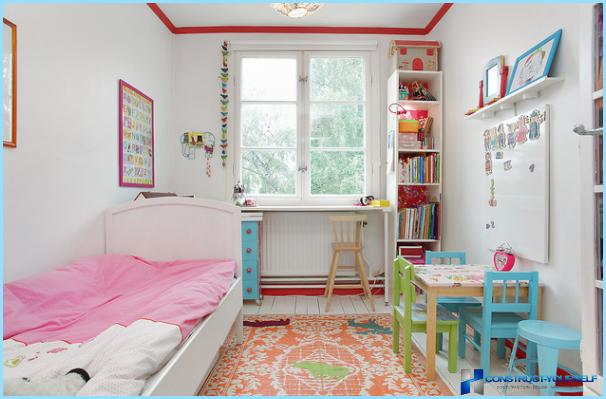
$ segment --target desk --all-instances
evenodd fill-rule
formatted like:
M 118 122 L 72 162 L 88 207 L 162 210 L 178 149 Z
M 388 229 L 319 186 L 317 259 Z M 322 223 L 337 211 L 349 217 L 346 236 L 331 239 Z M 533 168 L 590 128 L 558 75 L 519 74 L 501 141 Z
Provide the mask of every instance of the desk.
M 427 380 L 433 380 L 435 376 L 436 323 L 437 296 L 448 296 L 455 297 L 460 296 L 483 297 L 484 275 L 485 270 L 495 271 L 495 267 L 491 265 L 415 265 L 415 279 L 413 283 L 427 294 L 427 342 L 426 346 Z M 542 288 L 540 282 L 539 295 L 538 318 L 541 319 L 541 310 Z M 494 296 L 502 294 L 502 289 L 494 285 Z M 521 295 L 528 296 L 528 288 L 522 286 L 520 290 Z M 512 283 L 511 289 L 512 294 L 516 291 Z M 511 290 L 508 285 L 507 291 Z
M 382 212 L 384 223 L 383 235 L 384 245 L 384 263 L 383 270 L 385 274 L 385 304 L 389 304 L 388 290 L 389 274 L 393 267 L 390 254 L 389 255 L 388 235 L 389 231 L 388 226 L 388 214 L 391 210 L 391 207 L 350 206 L 320 206 L 307 205 L 303 206 L 264 206 L 242 207 L 242 212 L 266 212 L 270 213 L 281 212 L 365 212 Z M 327 262 L 327 274 L 331 263 Z M 367 242 L 368 237 L 364 238 Z M 261 274 L 263 268 L 261 266 Z M 330 234 L 333 234 L 331 229 Z M 327 241 L 326 245 L 330 244 Z

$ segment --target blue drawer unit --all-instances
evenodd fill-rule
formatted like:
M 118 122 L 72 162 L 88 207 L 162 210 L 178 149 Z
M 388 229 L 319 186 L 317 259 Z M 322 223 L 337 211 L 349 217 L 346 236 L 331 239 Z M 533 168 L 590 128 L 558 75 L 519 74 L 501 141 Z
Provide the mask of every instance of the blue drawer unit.
M 260 288 L 259 284 L 260 278 L 259 267 L 260 263 L 259 242 L 259 218 L 243 213 L 241 226 L 242 232 L 242 264 L 243 286 L 243 298 L 246 300 L 255 300 L 260 304 Z

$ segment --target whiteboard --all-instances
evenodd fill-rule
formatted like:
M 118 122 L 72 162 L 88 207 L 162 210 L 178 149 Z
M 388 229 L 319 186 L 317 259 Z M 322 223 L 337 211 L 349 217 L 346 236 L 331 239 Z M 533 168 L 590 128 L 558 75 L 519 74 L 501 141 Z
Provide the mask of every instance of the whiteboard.
M 483 138 L 485 160 L 484 165 L 485 181 L 483 191 L 485 224 L 483 228 L 485 232 L 485 245 L 493 250 L 504 244 L 511 246 L 515 256 L 543 263 L 548 263 L 549 238 L 549 105 L 545 105 L 502 122 L 484 130 Z

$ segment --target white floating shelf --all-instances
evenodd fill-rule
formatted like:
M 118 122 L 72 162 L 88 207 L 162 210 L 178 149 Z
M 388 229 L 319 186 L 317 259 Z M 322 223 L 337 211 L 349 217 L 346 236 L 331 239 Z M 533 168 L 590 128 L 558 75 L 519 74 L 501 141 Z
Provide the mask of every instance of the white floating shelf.
M 566 79 L 559 77 L 544 77 L 516 91 L 495 102 L 478 110 L 474 113 L 468 116 L 467 119 L 480 119 L 493 117 L 496 112 L 507 109 L 511 109 L 515 103 L 528 99 L 537 98 L 539 92 L 549 87 L 564 81 Z

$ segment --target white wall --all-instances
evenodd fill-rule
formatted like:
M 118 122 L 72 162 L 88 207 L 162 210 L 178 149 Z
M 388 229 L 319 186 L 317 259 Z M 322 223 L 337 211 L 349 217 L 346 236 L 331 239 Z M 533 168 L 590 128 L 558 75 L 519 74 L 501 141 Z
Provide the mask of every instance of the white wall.
M 500 112 L 496 118 L 484 120 L 466 120 L 464 114 L 478 105 L 479 93 L 478 84 L 481 79 L 483 66 L 493 57 L 503 55 L 511 73 L 515 60 L 525 52 L 558 30 L 564 29 L 551 69 L 552 75 L 565 77 L 565 82 L 543 91 L 538 99 L 517 104 L 516 111 L 522 113 L 544 104 L 551 104 L 550 171 L 550 234 L 549 263 L 543 264 L 517 258 L 515 269 L 521 270 L 537 270 L 545 286 L 543 298 L 543 318 L 581 330 L 581 309 L 580 258 L 581 260 L 579 178 L 580 174 L 579 137 L 571 131 L 573 125 L 581 121 L 579 75 L 580 66 L 589 60 L 579 60 L 579 44 L 591 38 L 580 37 L 579 25 L 591 22 L 580 20 L 581 9 L 591 4 L 549 4 L 547 14 L 545 4 L 455 4 L 431 35 L 442 42 L 441 62 L 444 73 L 445 114 L 444 139 L 443 250 L 463 249 L 467 251 L 467 260 L 477 263 L 492 263 L 493 253 L 482 246 L 483 220 L 482 216 L 484 183 L 482 134 L 485 128 L 513 116 L 513 110 Z M 560 358 L 560 362 L 580 371 L 579 353 L 575 351 L 566 351 Z
M 104 225 L 103 212 L 107 207 L 134 199 L 140 189 L 119 187 L 118 83 L 121 78 L 152 98 L 155 106 L 155 153 L 156 191 L 170 190 L 171 149 L 172 105 L 171 91 L 172 69 L 172 35 L 145 4 L 5 4 L 3 8 L 3 16 L 17 25 L 17 77 L 18 81 L 17 148 L 3 148 L 4 194 L 4 236 L 3 261 L 4 281 L 9 282 L 63 266 L 79 259 L 104 253 Z

